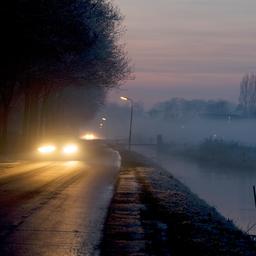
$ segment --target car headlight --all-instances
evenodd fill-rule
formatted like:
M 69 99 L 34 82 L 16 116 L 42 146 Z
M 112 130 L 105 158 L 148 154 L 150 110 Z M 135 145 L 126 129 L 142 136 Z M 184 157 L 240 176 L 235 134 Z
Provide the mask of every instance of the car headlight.
M 78 146 L 73 144 L 69 144 L 71 145 L 67 145 L 63 147 L 63 153 L 67 155 L 72 154 L 74 154 L 78 152 Z
M 98 137 L 94 134 L 92 133 L 89 133 L 85 134 L 83 137 L 82 135 L 82 139 L 91 141 L 92 140 L 96 140 L 97 138 Z
M 38 152 L 42 154 L 49 154 L 53 153 L 56 149 L 57 148 L 53 145 L 44 145 L 46 146 L 42 146 L 38 148 Z

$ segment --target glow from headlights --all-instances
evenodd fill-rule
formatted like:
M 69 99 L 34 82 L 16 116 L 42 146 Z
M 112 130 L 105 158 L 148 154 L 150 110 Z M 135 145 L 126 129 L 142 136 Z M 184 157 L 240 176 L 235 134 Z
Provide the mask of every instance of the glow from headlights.
M 78 147 L 76 145 L 70 144 L 72 145 L 66 145 L 63 149 L 63 153 L 66 154 L 73 154 L 77 152 L 78 151 Z
M 38 152 L 40 152 L 42 154 L 49 154 L 53 153 L 56 149 L 56 147 L 52 145 L 45 145 L 47 146 L 43 146 L 38 148 Z
M 98 138 L 92 133 L 87 133 L 89 134 L 84 134 L 86 135 L 82 136 L 82 139 L 87 140 L 94 140 Z

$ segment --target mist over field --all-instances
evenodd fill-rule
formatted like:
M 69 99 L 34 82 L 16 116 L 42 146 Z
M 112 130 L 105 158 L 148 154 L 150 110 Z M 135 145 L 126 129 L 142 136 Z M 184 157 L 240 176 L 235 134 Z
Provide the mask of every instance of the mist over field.
M 187 101 L 183 99 L 172 99 L 171 101 L 159 104 L 148 111 L 144 110 L 142 105 L 138 104 L 135 107 L 134 112 L 133 135 L 133 143 L 155 143 L 157 135 L 162 135 L 164 142 L 168 143 L 173 142 L 181 144 L 197 144 L 201 143 L 207 138 L 221 139 L 227 141 L 234 141 L 245 144 L 251 145 L 256 144 L 256 137 L 253 135 L 256 128 L 256 119 L 252 117 L 246 117 L 239 113 L 235 104 L 223 101 L 211 101 L 195 100 Z M 108 104 L 97 117 L 92 124 L 97 127 L 97 123 L 101 116 L 106 116 L 108 119 L 106 126 L 101 132 L 110 139 L 123 140 L 127 139 L 128 135 L 130 115 L 130 108 L 126 105 Z
M 159 103 L 149 110 L 145 110 L 141 104 L 135 104 L 134 111 L 132 142 L 132 149 L 146 156 L 155 161 L 188 186 L 194 192 L 213 206 L 227 218 L 231 220 L 240 228 L 245 231 L 249 230 L 251 235 L 256 235 L 255 222 L 255 211 L 252 188 L 255 184 L 256 152 L 256 139 L 254 135 L 256 128 L 256 119 L 254 114 L 249 114 L 242 110 L 241 105 L 223 100 L 189 100 L 178 98 L 174 98 L 164 102 Z M 123 102 L 119 104 L 107 104 L 101 111 L 88 128 L 92 130 L 98 127 L 103 115 L 107 120 L 102 128 L 97 130 L 100 134 L 108 139 L 122 143 L 128 143 L 130 112 L 130 105 Z M 163 143 L 160 148 L 155 146 L 158 135 L 162 135 Z

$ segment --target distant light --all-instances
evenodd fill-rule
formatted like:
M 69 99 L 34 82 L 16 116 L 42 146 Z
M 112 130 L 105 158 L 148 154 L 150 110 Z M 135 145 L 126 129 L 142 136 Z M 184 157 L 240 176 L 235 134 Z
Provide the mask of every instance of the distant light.
M 105 125 L 102 123 L 100 123 L 100 126 L 103 127 Z
M 82 139 L 89 140 L 94 140 L 98 138 L 92 133 L 87 133 L 89 134 L 84 134 L 86 135 L 82 136 Z
M 104 121 L 108 120 L 104 117 L 101 119 Z
M 38 150 L 41 154 L 49 154 L 53 153 L 56 149 L 56 147 L 52 145 L 47 145 L 45 146 L 39 147 Z
M 77 152 L 78 150 L 78 149 L 77 145 L 72 144 L 70 145 L 66 145 L 63 149 L 63 153 L 68 154 L 73 154 Z
M 120 99 L 126 101 L 128 101 L 128 98 L 126 97 L 121 96 Z

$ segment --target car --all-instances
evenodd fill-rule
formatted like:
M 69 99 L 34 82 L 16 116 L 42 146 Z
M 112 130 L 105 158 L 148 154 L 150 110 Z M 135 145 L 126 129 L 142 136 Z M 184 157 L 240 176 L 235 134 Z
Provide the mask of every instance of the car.
M 38 144 L 36 151 L 37 158 L 41 159 L 42 160 L 78 160 L 84 156 L 84 147 L 79 139 L 69 136 L 60 135 L 56 136 L 52 136 L 48 138 L 42 139 Z

